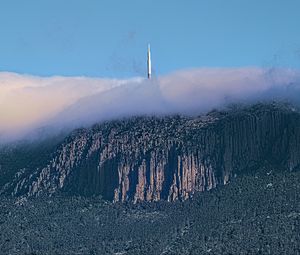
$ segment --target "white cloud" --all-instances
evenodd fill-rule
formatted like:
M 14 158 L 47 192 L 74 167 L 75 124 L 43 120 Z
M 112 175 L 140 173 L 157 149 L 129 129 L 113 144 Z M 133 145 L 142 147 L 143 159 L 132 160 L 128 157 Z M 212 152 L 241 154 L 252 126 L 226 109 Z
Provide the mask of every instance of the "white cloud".
M 195 113 L 207 112 L 213 108 L 221 107 L 226 104 L 277 98 L 295 100 L 299 97 L 300 88 L 299 84 L 300 72 L 296 70 L 267 70 L 256 68 L 204 68 L 178 71 L 149 81 L 142 78 L 135 78 L 126 80 L 79 77 L 49 77 L 45 78 L 4 72 L 0 73 L 0 132 L 5 134 L 12 133 L 20 133 L 43 126 L 62 127 L 78 127 L 82 125 L 89 125 L 102 120 L 126 116 L 146 114 Z

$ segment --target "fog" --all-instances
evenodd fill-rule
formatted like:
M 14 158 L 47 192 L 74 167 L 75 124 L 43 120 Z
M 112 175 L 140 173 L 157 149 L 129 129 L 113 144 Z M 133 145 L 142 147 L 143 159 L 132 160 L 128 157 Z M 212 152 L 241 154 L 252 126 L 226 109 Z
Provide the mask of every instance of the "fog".
M 84 126 L 88 126 L 101 121 L 137 115 L 194 114 L 203 114 L 213 109 L 221 108 L 234 103 L 253 103 L 261 101 L 284 100 L 297 104 L 300 96 L 300 71 L 287 69 L 234 68 L 200 68 L 196 69 L 181 70 L 167 75 L 156 77 L 150 80 L 139 77 L 128 79 L 114 79 L 79 77 L 40 77 L 4 72 L 0 72 L 0 129 L 1 139 L 8 137 L 19 138 L 40 128 L 52 130 L 54 132 L 66 128 L 70 129 Z

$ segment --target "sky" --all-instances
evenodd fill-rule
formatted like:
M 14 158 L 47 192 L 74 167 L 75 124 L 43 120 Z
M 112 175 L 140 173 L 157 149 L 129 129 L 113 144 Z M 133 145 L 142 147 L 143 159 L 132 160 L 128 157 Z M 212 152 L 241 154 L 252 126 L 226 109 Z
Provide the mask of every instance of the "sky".
M 41 76 L 78 76 L 120 78 L 127 78 L 146 75 L 146 56 L 147 44 L 151 42 L 153 69 L 155 76 L 165 75 L 178 70 L 193 68 L 221 67 L 296 68 L 300 68 L 300 34 L 299 30 L 300 20 L 300 0 L 173 0 L 127 0 L 28 0 L 0 0 L 0 71 L 4 71 Z

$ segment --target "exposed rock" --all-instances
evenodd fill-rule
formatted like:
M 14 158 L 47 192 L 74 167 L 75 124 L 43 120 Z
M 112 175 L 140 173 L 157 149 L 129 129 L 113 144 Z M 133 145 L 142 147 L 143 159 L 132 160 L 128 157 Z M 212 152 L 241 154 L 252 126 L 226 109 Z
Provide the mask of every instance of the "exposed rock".
M 8 183 L 2 191 L 17 196 L 37 196 L 42 193 L 51 194 L 60 190 L 74 194 L 89 195 L 101 195 L 106 199 L 116 201 L 157 201 L 162 199 L 170 201 L 187 199 L 198 191 L 210 190 L 218 185 L 226 185 L 234 175 L 257 168 L 266 163 L 280 165 L 292 171 L 300 166 L 300 114 L 286 106 L 270 105 L 257 105 L 252 107 L 221 112 L 212 112 L 206 116 L 192 117 L 171 116 L 167 117 L 140 117 L 100 124 L 88 129 L 83 129 L 72 132 L 52 155 L 48 162 L 42 162 L 38 168 L 18 172 L 13 182 Z

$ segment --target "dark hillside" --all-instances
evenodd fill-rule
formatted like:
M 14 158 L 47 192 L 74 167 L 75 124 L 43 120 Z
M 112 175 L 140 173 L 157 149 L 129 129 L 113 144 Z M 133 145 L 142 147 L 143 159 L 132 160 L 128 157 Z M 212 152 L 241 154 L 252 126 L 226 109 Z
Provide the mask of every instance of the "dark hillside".
M 144 202 L 135 205 L 131 203 L 115 204 L 105 202 L 98 198 L 68 197 L 55 196 L 51 198 L 42 196 L 28 201 L 2 198 L 0 202 L 1 209 L 0 214 L 0 254 L 34 254 L 38 255 L 57 254 L 154 254 L 279 254 L 300 254 L 300 172 L 278 171 L 274 169 L 261 169 L 258 174 L 246 175 L 235 178 L 227 185 L 218 187 L 208 192 L 201 193 L 186 201 L 170 203 L 161 201 L 149 203 Z

